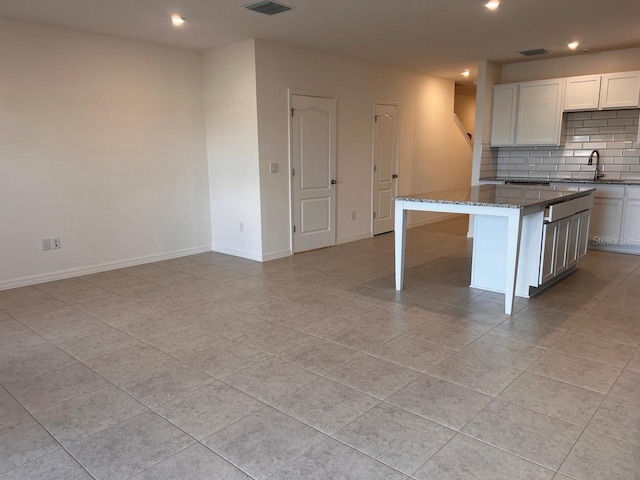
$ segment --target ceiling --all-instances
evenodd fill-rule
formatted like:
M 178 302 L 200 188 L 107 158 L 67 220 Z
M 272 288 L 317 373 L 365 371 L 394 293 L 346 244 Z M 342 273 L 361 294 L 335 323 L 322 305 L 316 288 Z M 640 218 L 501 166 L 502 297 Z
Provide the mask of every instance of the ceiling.
M 518 51 L 545 47 L 556 55 L 580 54 L 582 49 L 607 50 L 640 45 L 640 0 L 595 1 L 591 0 L 504 0 L 497 11 L 488 11 L 481 0 L 282 0 L 294 10 L 271 17 L 242 9 L 249 0 L 0 0 L 0 16 L 50 24 L 195 49 L 205 49 L 251 38 L 265 39 L 302 47 L 463 81 L 461 70 L 469 68 L 474 79 L 476 61 L 486 59 L 504 63 L 523 60 Z M 168 19 L 173 13 L 188 19 L 182 27 L 173 27 Z M 566 45 L 575 39 L 581 42 L 577 53 L 569 51 Z

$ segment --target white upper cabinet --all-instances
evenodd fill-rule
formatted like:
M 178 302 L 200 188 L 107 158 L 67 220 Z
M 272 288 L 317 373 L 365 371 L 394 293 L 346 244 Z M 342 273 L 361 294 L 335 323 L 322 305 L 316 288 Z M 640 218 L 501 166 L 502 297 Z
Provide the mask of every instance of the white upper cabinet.
M 515 141 L 515 133 L 516 117 L 518 94 L 518 84 L 506 84 L 494 87 L 493 106 L 491 141 L 491 146 L 507 146 L 514 145 Z
M 498 85 L 494 88 L 491 145 L 496 146 L 531 145 L 559 145 L 561 134 L 562 114 L 564 87 L 564 79 L 549 80 Z
M 564 79 L 549 80 L 519 83 L 519 94 L 516 129 L 516 145 L 560 145 L 564 86 Z
M 640 72 L 627 72 L 607 74 L 602 75 L 599 109 L 631 108 L 640 106 Z
M 566 79 L 566 86 L 564 106 L 564 111 L 574 111 L 598 109 L 599 105 L 601 81 L 602 75 L 591 75 L 587 76 L 571 77 Z

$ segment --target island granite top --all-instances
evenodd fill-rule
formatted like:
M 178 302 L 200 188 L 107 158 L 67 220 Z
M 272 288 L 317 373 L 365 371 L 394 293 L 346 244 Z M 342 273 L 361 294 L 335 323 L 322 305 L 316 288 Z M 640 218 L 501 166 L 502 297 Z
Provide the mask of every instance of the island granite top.
M 510 208 L 526 208 L 534 206 L 550 205 L 579 197 L 585 196 L 595 191 L 595 188 L 580 190 L 556 187 L 529 185 L 480 185 L 466 188 L 439 191 L 395 197 L 395 200 L 413 202 L 479 206 Z

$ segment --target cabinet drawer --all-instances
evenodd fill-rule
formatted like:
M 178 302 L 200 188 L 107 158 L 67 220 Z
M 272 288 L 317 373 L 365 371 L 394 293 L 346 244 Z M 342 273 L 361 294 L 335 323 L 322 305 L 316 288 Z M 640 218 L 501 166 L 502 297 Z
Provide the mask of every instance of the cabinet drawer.
M 595 198 L 601 198 L 624 199 L 625 187 L 621 186 L 597 186 L 595 194 L 594 193 Z
M 636 187 L 628 187 L 626 188 L 627 194 L 627 199 L 640 199 L 640 186 Z
M 564 202 L 552 205 L 549 208 L 545 220 L 551 222 L 574 215 L 574 214 L 582 211 L 591 209 L 593 205 L 593 195 L 587 195 L 589 196 L 582 197 Z

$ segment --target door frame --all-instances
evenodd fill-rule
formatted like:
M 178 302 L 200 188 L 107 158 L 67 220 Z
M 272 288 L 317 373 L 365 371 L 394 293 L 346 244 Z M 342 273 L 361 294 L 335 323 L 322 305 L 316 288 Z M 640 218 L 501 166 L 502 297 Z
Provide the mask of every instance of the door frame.
M 338 179 L 339 162 L 338 145 L 339 136 L 338 119 L 338 95 L 333 93 L 288 87 L 287 92 L 287 109 L 286 113 L 287 117 L 288 145 L 288 173 L 289 179 L 288 183 L 289 191 L 289 231 L 290 249 L 291 255 L 295 255 L 294 246 L 294 234 L 293 230 L 294 216 L 294 211 L 293 184 L 294 178 L 291 173 L 293 168 L 293 146 L 291 113 L 292 105 L 292 97 L 296 95 L 322 98 L 335 100 L 336 104 L 336 116 L 335 120 L 336 126 L 335 151 L 336 161 L 336 170 L 335 175 Z M 334 212 L 335 224 L 335 243 L 337 243 L 338 223 L 337 219 L 338 203 L 338 190 L 336 186 Z
M 401 115 L 401 105 L 399 101 L 383 100 L 373 98 L 371 118 L 372 120 L 371 127 L 371 161 L 370 170 L 371 174 L 370 181 L 370 237 L 374 237 L 374 219 L 373 217 L 375 205 L 375 181 L 374 169 L 375 155 L 375 126 L 376 106 L 378 105 L 397 106 L 398 118 L 396 138 L 396 162 L 395 169 L 397 173 L 399 170 L 400 143 L 401 123 L 400 125 Z M 397 177 L 395 186 L 396 188 L 396 195 L 398 194 L 399 186 L 399 180 Z

